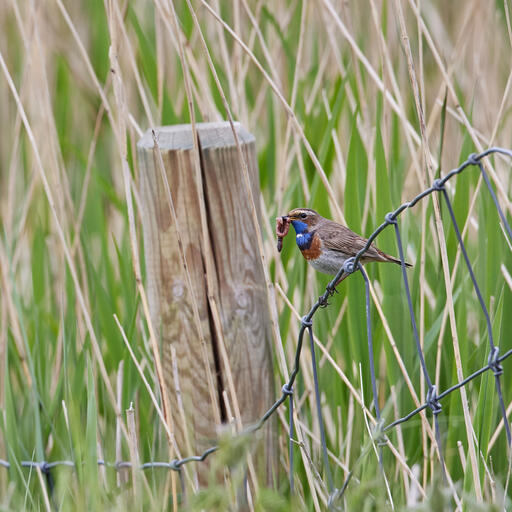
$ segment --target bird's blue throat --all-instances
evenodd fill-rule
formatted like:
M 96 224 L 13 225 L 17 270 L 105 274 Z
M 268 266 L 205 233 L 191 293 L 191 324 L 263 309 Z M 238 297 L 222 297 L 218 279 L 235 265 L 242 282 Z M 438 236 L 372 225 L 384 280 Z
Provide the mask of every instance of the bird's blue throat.
M 292 220 L 291 222 L 295 230 L 296 234 L 296 242 L 300 250 L 304 250 L 309 249 L 313 240 L 314 233 L 309 233 L 307 224 L 301 221 L 296 220 Z

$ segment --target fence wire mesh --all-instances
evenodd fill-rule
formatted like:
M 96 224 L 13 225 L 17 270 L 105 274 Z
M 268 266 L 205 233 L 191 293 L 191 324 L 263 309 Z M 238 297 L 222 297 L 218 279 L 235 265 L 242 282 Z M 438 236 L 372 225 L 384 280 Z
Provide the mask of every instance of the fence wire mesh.
M 502 362 L 512 355 L 512 348 L 501 355 L 493 337 L 490 316 L 473 271 L 445 184 L 452 178 L 471 166 L 478 167 L 500 218 L 505 235 L 512 245 L 512 230 L 501 207 L 482 163 L 483 158 L 496 153 L 512 158 L 512 150 L 497 147 L 492 147 L 478 154 L 473 153 L 458 167 L 441 178 L 434 180 L 432 185 L 412 199 L 386 215 L 384 221 L 369 237 L 366 244 L 354 257 L 347 260 L 306 315 L 302 317 L 292 371 L 288 380 L 282 387 L 281 395 L 256 424 L 245 429 L 242 434 L 253 433 L 259 430 L 284 402 L 289 398 L 289 475 L 291 492 L 294 493 L 294 464 L 293 447 L 294 443 L 293 386 L 299 373 L 304 334 L 308 331 L 310 343 L 312 367 L 323 460 L 329 494 L 328 505 L 330 509 L 342 498 L 355 469 L 350 470 L 341 486 L 336 489 L 329 463 L 324 424 L 322 414 L 313 328 L 313 318 L 318 309 L 329 306 L 328 300 L 335 292 L 335 284 L 344 275 L 360 271 L 364 279 L 366 304 L 366 321 L 373 402 L 377 423 L 371 435 L 379 447 L 379 468 L 386 479 L 382 461 L 382 450 L 387 443 L 386 433 L 425 410 L 430 409 L 433 415 L 435 430 L 435 440 L 441 467 L 446 478 L 438 417 L 442 410 L 440 401 L 451 393 L 459 389 L 489 370 L 495 375 L 495 387 L 505 428 L 508 446 L 511 446 L 511 432 L 502 391 L 500 378 L 503 373 Z M 482 312 L 485 318 L 490 349 L 487 364 L 451 387 L 439 393 L 431 379 L 420 342 L 409 285 L 400 230 L 397 219 L 401 214 L 435 192 L 441 195 L 448 210 L 451 222 Z M 385 424 L 380 412 L 375 372 L 371 312 L 370 281 L 360 262 L 362 257 L 379 234 L 388 226 L 393 226 L 398 249 L 407 304 L 417 353 L 427 389 L 425 402 L 403 416 Z M 163 462 L 149 462 L 138 465 L 140 470 L 162 468 L 179 472 L 186 463 L 204 461 L 207 457 L 218 450 L 218 446 L 214 445 L 199 455 Z M 53 469 L 60 466 L 75 468 L 75 463 L 69 459 L 51 462 L 26 460 L 15 463 L 24 468 L 38 469 L 45 475 L 50 493 L 54 489 Z M 98 459 L 98 465 L 120 470 L 133 467 L 130 461 L 108 462 Z M 0 467 L 8 469 L 13 465 L 6 460 L 0 459 Z M 369 451 L 365 448 L 355 463 L 355 468 Z

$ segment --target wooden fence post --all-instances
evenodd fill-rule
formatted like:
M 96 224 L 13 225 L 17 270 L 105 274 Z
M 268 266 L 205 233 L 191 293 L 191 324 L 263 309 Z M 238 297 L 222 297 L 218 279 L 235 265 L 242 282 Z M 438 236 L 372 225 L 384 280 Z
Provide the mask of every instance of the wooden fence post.
M 271 324 L 264 275 L 249 208 L 250 197 L 244 181 L 242 165 L 230 123 L 197 124 L 200 151 L 201 177 L 196 172 L 192 129 L 189 124 L 155 129 L 157 144 L 163 160 L 163 167 L 155 150 L 152 131 L 148 131 L 138 143 L 140 193 L 144 238 L 147 290 L 153 324 L 160 337 L 164 376 L 171 403 L 171 413 L 177 442 L 182 456 L 197 454 L 215 442 L 219 424 L 240 416 L 243 426 L 251 424 L 261 416 L 274 400 L 271 348 Z M 254 137 L 236 122 L 236 133 L 250 174 L 252 198 L 259 212 L 259 181 Z M 266 436 L 265 464 L 268 478 L 274 461 L 272 428 L 267 427 Z M 202 207 L 207 223 L 201 222 Z M 200 477 L 206 474 L 198 467 Z

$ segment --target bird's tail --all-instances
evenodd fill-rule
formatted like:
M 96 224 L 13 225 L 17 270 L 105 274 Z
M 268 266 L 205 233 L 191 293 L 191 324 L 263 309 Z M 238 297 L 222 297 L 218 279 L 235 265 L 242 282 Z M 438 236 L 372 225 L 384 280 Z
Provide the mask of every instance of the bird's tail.
M 380 258 L 376 261 L 385 261 L 395 263 L 399 265 L 401 265 L 401 263 L 400 259 L 396 258 L 385 253 L 379 249 L 377 249 L 377 252 Z M 405 266 L 408 267 L 412 267 L 413 265 L 407 262 L 405 262 Z
M 386 254 L 385 257 L 387 261 L 395 263 L 399 265 L 401 265 L 401 260 L 394 257 L 390 256 Z M 405 262 L 405 266 L 408 267 L 412 267 L 413 265 L 407 262 Z

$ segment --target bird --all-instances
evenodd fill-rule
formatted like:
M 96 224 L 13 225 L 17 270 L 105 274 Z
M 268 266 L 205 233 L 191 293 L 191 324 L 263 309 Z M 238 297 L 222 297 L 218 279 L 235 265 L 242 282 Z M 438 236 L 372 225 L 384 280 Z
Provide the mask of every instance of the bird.
M 278 219 L 277 233 L 279 238 L 278 244 L 287 233 L 291 222 L 296 234 L 296 243 L 303 256 L 314 269 L 322 273 L 335 276 L 348 258 L 354 257 L 367 244 L 367 239 L 355 233 L 345 226 L 323 217 L 313 209 L 305 208 L 295 208 L 286 215 Z M 361 264 L 374 261 L 381 262 L 390 262 L 401 265 L 400 260 L 383 252 L 372 243 L 360 259 Z M 344 273 L 335 284 L 336 286 L 350 274 Z M 412 267 L 410 263 L 405 262 L 406 267 Z

